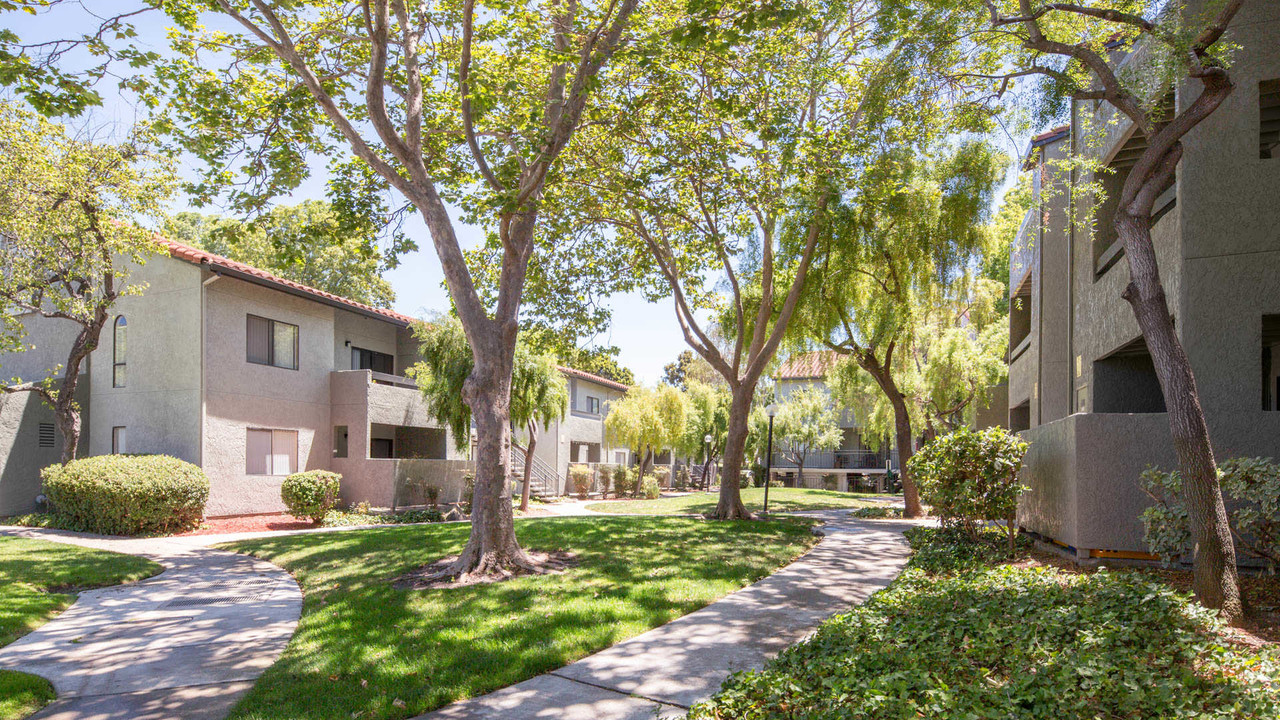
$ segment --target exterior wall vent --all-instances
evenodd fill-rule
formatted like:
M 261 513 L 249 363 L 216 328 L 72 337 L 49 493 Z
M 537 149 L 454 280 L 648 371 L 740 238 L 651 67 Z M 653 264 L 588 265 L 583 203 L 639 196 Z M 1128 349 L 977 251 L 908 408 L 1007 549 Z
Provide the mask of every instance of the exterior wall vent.
M 55 446 L 55 425 L 51 423 L 38 423 L 38 447 L 45 448 L 51 448 Z

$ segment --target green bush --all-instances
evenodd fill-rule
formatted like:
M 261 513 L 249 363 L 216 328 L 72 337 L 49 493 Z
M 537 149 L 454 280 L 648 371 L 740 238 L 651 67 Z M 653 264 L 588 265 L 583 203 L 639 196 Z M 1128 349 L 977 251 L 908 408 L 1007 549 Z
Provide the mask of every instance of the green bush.
M 870 506 L 856 509 L 852 514 L 854 517 L 866 519 L 900 518 L 904 516 L 901 508 L 890 507 L 886 506 Z
M 1267 561 L 1273 571 L 1280 566 L 1280 465 L 1268 458 L 1232 458 L 1220 464 L 1219 473 L 1221 488 L 1229 507 L 1228 520 L 1237 548 L 1247 555 Z M 1177 472 L 1166 472 L 1149 467 L 1141 476 L 1140 486 L 1156 503 L 1143 512 L 1144 537 L 1149 549 L 1167 565 L 1191 553 L 1190 521 L 1183 501 L 1182 476 Z
M 568 467 L 569 478 L 573 485 L 577 496 L 581 499 L 586 499 L 590 490 L 592 481 L 592 472 L 590 467 L 584 464 L 575 464 Z
M 657 478 L 652 475 L 646 475 L 641 482 L 641 492 L 646 499 L 657 499 L 661 494 L 661 486 Z
M 425 495 L 432 508 L 438 508 L 438 503 L 441 492 L 441 488 L 439 486 L 432 484 L 425 484 L 424 489 Z
M 202 519 L 210 488 L 208 479 L 199 467 L 176 458 L 162 455 L 104 455 L 75 460 L 64 466 L 56 465 L 46 467 L 41 474 L 46 495 L 56 514 L 69 518 L 77 527 L 89 532 L 118 535 L 130 535 L 181 532 L 197 527 Z
M 653 470 L 653 476 L 658 482 L 660 486 L 669 486 L 671 475 L 671 467 L 658 465 Z
M 626 495 L 631 495 L 635 491 L 638 478 L 638 472 L 634 467 L 630 468 L 619 466 L 615 469 L 614 480 L 615 495 L 619 497 Z
M 911 473 L 918 485 L 922 499 L 933 507 L 943 526 L 960 528 L 977 541 L 978 531 L 984 521 L 1005 521 L 1011 548 L 1016 531 L 1015 519 L 1018 497 L 1024 489 L 1017 478 L 1028 444 L 1004 428 L 996 427 L 975 431 L 963 428 L 933 440 L 912 456 L 909 463 Z
M 293 474 L 286 477 L 281 486 L 281 497 L 290 514 L 298 518 L 308 518 L 317 524 L 321 523 L 330 510 L 336 506 L 339 494 L 341 475 L 327 470 L 313 470 Z
M 692 483 L 692 477 L 688 466 L 681 466 L 676 473 L 673 483 L 673 488 L 678 491 L 685 491 L 689 489 Z
M 596 481 L 601 494 L 602 498 L 606 498 L 609 492 L 612 480 L 614 476 L 614 466 L 609 464 L 600 464 L 595 468 Z
M 822 476 L 822 484 L 824 489 L 828 491 L 834 491 L 838 490 L 839 484 L 839 476 L 835 474 L 826 474 Z
M 1182 593 L 1133 573 L 1066 574 L 1053 569 L 1005 565 L 989 567 L 971 557 L 963 562 L 964 572 L 932 574 L 926 564 L 949 552 L 969 553 L 974 547 L 1001 545 L 973 544 L 964 532 L 916 528 L 909 536 L 917 552 L 900 578 L 859 607 L 829 619 L 807 640 L 786 650 L 762 670 L 732 675 L 713 698 L 690 709 L 692 720 L 799 720 L 944 718 L 990 720 L 1013 718 L 1251 719 L 1280 717 L 1280 654 L 1273 648 L 1243 651 L 1219 636 L 1220 620 Z

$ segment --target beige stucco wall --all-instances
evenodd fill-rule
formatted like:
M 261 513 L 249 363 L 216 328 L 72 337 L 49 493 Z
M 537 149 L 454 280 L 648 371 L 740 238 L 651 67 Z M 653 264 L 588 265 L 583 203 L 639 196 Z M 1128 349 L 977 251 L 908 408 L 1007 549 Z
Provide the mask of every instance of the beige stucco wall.
M 331 458 L 330 377 L 335 362 L 334 311 L 330 307 L 224 276 L 210 284 L 206 291 L 206 319 L 205 470 L 211 480 L 211 493 L 206 513 L 211 516 L 283 510 L 278 491 L 284 476 L 259 476 L 245 474 L 247 430 L 252 428 L 294 430 L 298 432 L 298 470 L 328 469 Z M 299 326 L 298 371 L 247 362 L 246 324 L 249 313 Z
M 397 339 L 398 327 L 392 324 L 336 308 L 332 310 L 334 321 L 334 355 L 333 370 L 352 370 L 351 346 L 397 356 L 398 352 Z M 398 357 L 394 374 L 403 374 L 403 368 Z

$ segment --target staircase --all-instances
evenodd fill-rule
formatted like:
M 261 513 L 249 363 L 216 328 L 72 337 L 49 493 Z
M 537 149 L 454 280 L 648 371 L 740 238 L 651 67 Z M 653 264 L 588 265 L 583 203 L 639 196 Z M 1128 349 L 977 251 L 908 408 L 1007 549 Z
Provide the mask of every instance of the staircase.
M 535 455 L 532 459 L 532 470 L 530 474 L 531 495 L 541 497 L 547 497 L 553 495 L 557 487 L 562 487 L 563 483 L 555 469 Z M 526 449 L 513 442 L 511 448 L 510 479 L 519 486 L 523 481 Z

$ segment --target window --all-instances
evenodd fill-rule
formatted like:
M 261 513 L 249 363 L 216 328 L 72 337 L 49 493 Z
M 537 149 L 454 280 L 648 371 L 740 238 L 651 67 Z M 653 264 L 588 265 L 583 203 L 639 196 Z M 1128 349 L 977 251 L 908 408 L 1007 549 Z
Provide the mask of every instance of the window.
M 587 412 L 595 414 L 599 414 L 600 410 L 600 400 L 596 397 L 586 396 L 587 406 Z
M 51 448 L 55 446 L 55 441 L 56 433 L 54 424 L 50 423 L 38 423 L 38 447 L 45 448 Z
M 116 318 L 114 325 L 113 348 L 113 387 L 120 388 L 125 387 L 126 369 L 126 354 L 127 320 L 122 314 Z
M 1280 78 L 1259 82 L 1259 105 L 1260 121 L 1259 150 L 1261 159 L 1280 158 Z
M 298 432 L 289 430 L 248 429 L 247 433 L 246 456 L 246 475 L 287 475 L 297 472 Z
M 333 438 L 333 457 L 338 458 L 344 458 L 348 457 L 348 426 L 335 426 Z
M 1144 339 L 1140 336 L 1105 357 L 1095 361 L 1093 365 L 1093 413 L 1166 413 L 1163 393 L 1149 352 Z
M 1262 317 L 1261 340 L 1261 369 L 1262 409 L 1266 411 L 1280 411 L 1280 315 L 1266 315 Z
M 362 370 L 366 369 L 381 373 L 394 374 L 394 359 L 392 355 L 352 346 L 352 370 Z
M 370 457 L 380 459 L 389 459 L 395 457 L 394 450 L 394 440 L 389 438 L 374 438 L 371 440 L 370 453 Z
M 112 428 L 111 447 L 112 454 L 123 454 L 127 452 L 127 444 L 126 427 L 122 426 L 116 426 Z
M 247 315 L 247 362 L 266 365 L 293 370 L 298 370 L 298 341 L 299 337 L 298 326 L 252 315 Z

